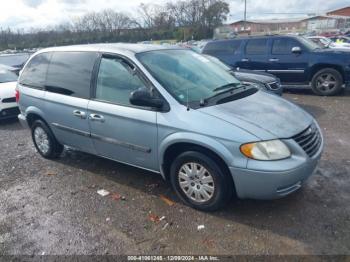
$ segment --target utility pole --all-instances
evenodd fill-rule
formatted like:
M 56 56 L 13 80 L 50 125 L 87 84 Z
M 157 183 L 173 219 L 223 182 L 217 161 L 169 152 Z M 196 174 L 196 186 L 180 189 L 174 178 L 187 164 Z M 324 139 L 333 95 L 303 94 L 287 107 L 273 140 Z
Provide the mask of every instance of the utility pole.
M 246 30 L 246 19 L 247 5 L 247 0 L 244 0 L 244 33 Z

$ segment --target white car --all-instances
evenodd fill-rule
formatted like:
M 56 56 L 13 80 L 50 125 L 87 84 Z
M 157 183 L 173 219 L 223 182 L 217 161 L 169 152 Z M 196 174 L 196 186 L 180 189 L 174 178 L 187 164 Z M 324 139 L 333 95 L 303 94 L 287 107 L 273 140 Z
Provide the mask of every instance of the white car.
M 7 66 L 0 66 L 0 119 L 5 119 L 15 117 L 19 114 L 19 111 L 15 96 L 15 90 L 18 76 L 17 76 L 15 72 L 10 71 Z
M 318 44 L 322 47 L 336 49 L 349 49 L 350 51 L 350 44 L 348 43 L 340 43 L 334 42 L 330 39 L 326 37 L 320 36 L 312 36 L 307 38 Z

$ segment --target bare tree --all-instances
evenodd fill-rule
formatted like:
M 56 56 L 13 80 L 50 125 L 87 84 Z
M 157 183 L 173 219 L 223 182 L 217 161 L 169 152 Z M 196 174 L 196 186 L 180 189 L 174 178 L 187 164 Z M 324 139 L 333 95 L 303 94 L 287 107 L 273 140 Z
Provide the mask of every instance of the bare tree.
M 152 28 L 154 25 L 154 20 L 155 14 L 154 5 L 149 4 L 145 4 L 141 3 L 138 9 L 138 14 L 141 22 L 139 23 L 145 28 Z
M 109 9 L 98 12 L 91 12 L 76 18 L 71 22 L 63 23 L 56 26 L 44 28 L 33 28 L 25 31 L 23 30 L 12 31 L 8 28 L 6 29 L 0 28 L 0 49 L 41 47 L 57 45 L 100 42 L 135 41 L 154 39 L 174 39 L 206 38 L 212 36 L 214 28 L 222 24 L 229 12 L 229 6 L 225 0 L 167 0 L 169 1 L 161 5 L 147 4 L 141 4 L 138 9 L 138 19 L 134 19 L 131 15 Z

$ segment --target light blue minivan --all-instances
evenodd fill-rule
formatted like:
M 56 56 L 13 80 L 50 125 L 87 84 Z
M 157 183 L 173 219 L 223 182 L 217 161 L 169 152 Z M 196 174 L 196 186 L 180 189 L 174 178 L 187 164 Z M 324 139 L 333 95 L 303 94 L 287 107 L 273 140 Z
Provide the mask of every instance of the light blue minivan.
M 234 194 L 240 198 L 263 199 L 281 198 L 297 190 L 314 171 L 323 150 L 323 139 L 319 126 L 313 117 L 297 106 L 281 98 L 242 84 L 231 74 L 205 57 L 190 50 L 138 44 L 98 44 L 44 49 L 34 54 L 24 67 L 19 79 L 16 94 L 21 113 L 19 117 L 22 124 L 30 128 L 35 146 L 40 154 L 46 158 L 59 157 L 64 145 L 130 165 L 159 173 L 170 182 L 178 195 L 188 206 L 207 211 L 215 210 L 226 204 Z

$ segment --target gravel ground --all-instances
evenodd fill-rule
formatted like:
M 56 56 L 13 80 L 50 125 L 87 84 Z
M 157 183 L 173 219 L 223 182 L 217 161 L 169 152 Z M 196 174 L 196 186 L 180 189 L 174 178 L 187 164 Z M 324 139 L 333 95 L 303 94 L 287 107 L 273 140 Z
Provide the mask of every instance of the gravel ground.
M 284 97 L 300 105 L 316 117 L 325 135 L 325 152 L 315 173 L 301 190 L 283 199 L 272 201 L 235 200 L 224 210 L 212 213 L 204 213 L 188 208 L 180 202 L 167 184 L 158 175 L 83 153 L 70 150 L 66 150 L 62 157 L 54 161 L 44 160 L 35 150 L 28 130 L 23 129 L 17 121 L 8 121 L 0 123 L 0 254 L 136 254 L 226 254 L 253 254 L 257 255 L 276 254 L 350 254 L 350 176 L 350 92 L 337 97 L 319 97 L 305 91 L 285 93 Z M 105 189 L 123 197 L 118 200 L 109 196 L 103 197 L 97 194 L 98 189 Z M 170 206 L 161 199 L 159 195 L 164 195 L 173 201 L 174 205 Z M 151 221 L 150 217 L 156 219 L 155 215 L 166 218 L 158 222 Z M 197 231 L 197 225 L 205 225 L 204 229 Z

